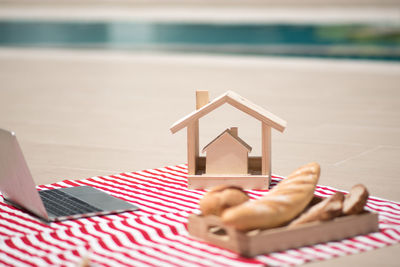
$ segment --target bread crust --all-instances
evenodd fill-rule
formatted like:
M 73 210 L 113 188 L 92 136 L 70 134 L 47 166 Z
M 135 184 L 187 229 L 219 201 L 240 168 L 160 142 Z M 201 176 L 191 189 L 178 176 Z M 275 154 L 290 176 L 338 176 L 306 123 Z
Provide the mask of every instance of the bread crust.
M 365 186 L 361 184 L 356 184 L 358 185 L 353 186 L 348 195 L 347 194 L 344 201 L 343 210 L 343 214 L 346 215 L 358 214 L 362 212 L 363 211 L 366 204 L 369 196 L 369 192 Z
M 219 186 L 213 187 L 210 191 L 206 193 L 200 201 L 199 204 L 202 215 L 213 215 L 220 216 L 225 209 L 241 204 L 249 200 L 247 193 L 241 188 L 236 186 L 223 185 Z
M 233 227 L 238 230 L 245 231 L 255 229 L 266 229 L 280 226 L 285 224 L 297 216 L 309 203 L 313 197 L 314 191 L 320 175 L 320 167 L 318 163 L 313 162 L 303 166 L 296 170 L 272 189 L 266 196 L 254 201 L 249 201 L 237 206 L 225 210 L 222 215 L 222 222 Z
M 316 221 L 327 221 L 339 216 L 342 214 L 343 203 L 344 199 L 344 194 L 340 192 L 336 192 L 335 194 L 327 198 L 316 204 L 302 214 L 296 219 L 291 222 L 288 226 L 289 228 L 297 226 L 306 223 Z

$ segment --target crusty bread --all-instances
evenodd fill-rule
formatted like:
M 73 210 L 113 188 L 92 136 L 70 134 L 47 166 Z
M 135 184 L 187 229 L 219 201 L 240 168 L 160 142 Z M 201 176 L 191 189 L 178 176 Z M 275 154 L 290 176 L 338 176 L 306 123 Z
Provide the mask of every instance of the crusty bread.
M 266 196 L 254 201 L 248 201 L 242 204 L 225 210 L 222 215 L 222 222 L 239 230 L 245 231 L 255 229 L 265 229 L 280 226 L 288 222 L 297 216 L 309 203 L 313 197 L 313 194 L 320 175 L 320 167 L 318 163 L 310 163 L 299 168 L 273 188 Z
M 83 256 L 80 263 L 78 263 L 77 267 L 90 267 L 91 264 L 90 261 L 89 257 L 86 255 L 87 256 Z
M 317 204 L 313 206 L 289 224 L 289 227 L 293 227 L 302 224 L 315 221 L 327 221 L 339 216 L 342 214 L 343 203 L 344 199 L 344 194 L 340 192 L 336 192 L 335 194 L 331 196 L 326 198 Z
M 203 196 L 199 203 L 201 212 L 204 215 L 208 215 L 212 214 L 215 215 L 220 216 L 223 211 L 228 208 L 241 204 L 249 199 L 248 195 L 240 187 L 234 186 L 223 185 L 221 186 L 217 186 L 213 188 Z
M 361 213 L 363 211 L 369 196 L 369 192 L 365 186 L 361 184 L 356 184 L 358 185 L 353 186 L 348 195 L 347 194 L 344 201 L 343 210 L 343 214 L 345 215 L 349 215 Z

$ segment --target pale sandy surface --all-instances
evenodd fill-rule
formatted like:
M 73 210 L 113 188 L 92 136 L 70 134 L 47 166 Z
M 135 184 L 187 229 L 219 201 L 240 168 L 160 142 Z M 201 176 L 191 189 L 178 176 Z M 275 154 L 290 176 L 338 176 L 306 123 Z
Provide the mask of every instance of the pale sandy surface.
M 168 129 L 174 122 L 194 109 L 194 93 L 196 89 L 209 90 L 212 98 L 228 90 L 233 90 L 288 121 L 288 127 L 284 133 L 273 132 L 273 173 L 286 176 L 295 168 L 310 161 L 316 161 L 322 164 L 321 184 L 347 189 L 356 183 L 364 183 L 374 196 L 400 201 L 399 159 L 400 153 L 400 64 L 374 62 L 278 58 L 214 57 L 198 55 L 156 55 L 121 52 L 0 49 L 0 126 L 16 132 L 36 182 L 40 184 L 69 179 L 74 179 L 186 163 L 185 130 L 172 135 Z M 260 153 L 260 126 L 258 122 L 228 106 L 200 120 L 201 142 L 202 146 L 227 127 L 239 125 L 239 135 L 253 147 L 253 156 Z M 384 260 L 384 266 L 398 266 L 399 245 L 388 248 L 314 264 L 320 266 L 378 266 Z

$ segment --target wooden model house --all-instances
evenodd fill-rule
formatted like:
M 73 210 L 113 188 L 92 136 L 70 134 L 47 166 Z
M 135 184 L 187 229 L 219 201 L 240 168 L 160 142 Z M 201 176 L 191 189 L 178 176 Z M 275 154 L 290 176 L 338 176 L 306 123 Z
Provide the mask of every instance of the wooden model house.
M 250 101 L 231 91 L 229 91 L 209 102 L 208 95 L 208 91 L 196 91 L 196 110 L 186 116 L 173 124 L 170 129 L 172 134 L 186 127 L 187 133 L 188 173 L 188 187 L 192 189 L 207 188 L 217 185 L 226 184 L 235 185 L 250 189 L 265 189 L 269 187 L 271 170 L 271 127 L 283 133 L 286 126 L 286 122 L 280 118 Z M 199 152 L 199 119 L 226 103 L 251 116 L 261 122 L 261 137 L 262 153 L 261 157 L 247 157 L 252 148 L 237 136 L 237 129 L 233 128 L 226 130 L 205 147 L 206 157 L 200 157 Z M 237 167 L 228 160 L 234 160 L 238 163 Z
M 206 152 L 206 163 L 205 174 L 237 174 L 248 175 L 248 154 L 252 148 L 241 139 L 238 136 L 238 132 L 236 127 L 233 127 L 224 131 L 207 145 L 206 145 L 202 151 L 203 153 Z

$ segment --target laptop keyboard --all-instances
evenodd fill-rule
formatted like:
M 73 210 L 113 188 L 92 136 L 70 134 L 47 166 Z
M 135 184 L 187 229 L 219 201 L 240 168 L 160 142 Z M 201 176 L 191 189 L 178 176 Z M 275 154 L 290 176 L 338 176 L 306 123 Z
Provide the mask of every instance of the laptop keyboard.
M 39 191 L 42 200 L 47 211 L 48 212 L 58 217 L 64 216 L 68 216 L 103 211 L 83 201 L 64 192 L 59 190 L 54 189 L 52 190 L 45 190 Z

